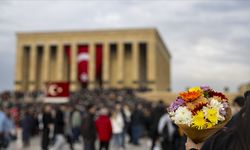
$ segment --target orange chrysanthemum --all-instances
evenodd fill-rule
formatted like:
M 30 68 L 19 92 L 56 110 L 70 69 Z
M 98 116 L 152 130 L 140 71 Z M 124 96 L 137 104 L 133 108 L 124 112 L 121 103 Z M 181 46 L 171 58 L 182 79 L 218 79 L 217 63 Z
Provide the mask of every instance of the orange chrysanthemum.
M 180 93 L 180 97 L 186 101 L 187 102 L 193 101 L 200 97 L 202 94 L 200 91 L 194 91 L 190 92 L 182 92 Z
M 202 109 L 202 107 L 207 105 L 208 102 L 205 98 L 201 97 L 191 102 L 187 102 L 186 105 L 189 110 L 194 114 L 201 109 Z

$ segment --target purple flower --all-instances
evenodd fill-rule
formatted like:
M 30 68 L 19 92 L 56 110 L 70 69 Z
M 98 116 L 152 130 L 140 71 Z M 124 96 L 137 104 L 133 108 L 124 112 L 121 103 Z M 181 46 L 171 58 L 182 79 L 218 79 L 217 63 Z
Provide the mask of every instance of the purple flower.
M 226 102 L 222 102 L 223 106 L 225 109 L 229 107 L 229 104 Z
M 185 103 L 183 99 L 179 98 L 178 98 L 173 102 L 171 103 L 170 107 L 170 111 L 174 111 L 178 109 L 179 107 L 180 106 L 181 106 Z
M 226 111 L 223 107 L 223 109 L 220 109 L 219 112 L 221 115 L 226 116 Z
M 226 112 L 227 114 L 226 110 L 229 106 L 230 105 L 226 102 L 222 102 L 223 108 L 219 110 L 219 113 L 223 115 L 224 116 L 226 116 Z
M 206 91 L 210 89 L 210 87 L 206 85 L 203 85 L 199 87 L 204 91 Z

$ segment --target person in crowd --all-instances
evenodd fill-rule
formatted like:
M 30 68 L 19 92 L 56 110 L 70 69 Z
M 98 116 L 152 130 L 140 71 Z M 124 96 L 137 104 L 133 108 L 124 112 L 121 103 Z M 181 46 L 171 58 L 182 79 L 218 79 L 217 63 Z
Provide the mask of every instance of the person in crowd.
M 139 139 L 142 134 L 143 127 L 144 123 L 144 115 L 142 111 L 143 107 L 140 103 L 136 105 L 136 109 L 133 112 L 131 116 L 131 125 L 132 139 L 132 143 L 135 145 L 140 145 L 139 143 Z
M 128 104 L 124 103 L 126 104 L 121 105 L 124 107 L 121 108 L 121 112 L 123 117 L 124 125 L 123 134 L 122 139 L 123 137 L 122 141 L 122 145 L 125 149 L 125 139 L 126 135 L 128 132 L 130 126 L 131 120 L 131 112 Z
M 5 121 L 6 125 L 6 139 L 8 142 L 9 143 L 13 140 L 15 140 L 17 135 L 16 136 L 16 131 L 14 123 L 12 117 L 11 119 L 11 115 L 9 111 L 6 111 L 6 123 Z
M 206 141 L 205 142 L 196 144 L 197 143 L 192 142 L 192 140 L 188 138 L 186 144 L 186 150 L 194 149 L 201 150 L 249 150 L 250 148 L 250 130 L 249 126 L 250 122 L 250 91 L 245 92 L 245 104 L 239 113 L 239 117 L 237 118 L 237 122 L 234 127 L 230 128 L 224 128 L 211 137 Z
M 29 111 L 29 109 L 26 109 L 24 112 L 23 116 L 21 120 L 22 133 L 22 137 L 23 147 L 28 147 L 30 144 L 31 128 L 32 126 L 32 117 Z
M 156 142 L 157 141 L 159 137 L 158 128 L 159 121 L 163 114 L 164 114 L 165 108 L 165 107 L 162 101 L 159 101 L 153 108 L 151 115 L 151 119 L 150 119 L 152 123 L 150 128 L 150 132 L 149 134 L 152 142 L 151 149 L 152 150 L 154 149 Z
M 45 105 L 43 109 L 42 118 L 42 131 L 41 146 L 42 150 L 48 150 L 48 149 L 50 142 L 50 138 L 52 138 L 53 134 L 51 130 L 52 130 L 53 124 L 52 114 L 51 110 L 51 106 L 49 105 Z
M 237 122 L 238 116 L 239 118 L 239 113 L 242 107 L 244 106 L 245 100 L 243 96 L 239 96 L 235 98 L 233 102 L 234 114 L 231 120 L 227 123 L 226 127 L 230 128 L 234 126 Z
M 54 120 L 54 133 L 55 139 L 54 148 L 52 149 L 57 150 L 61 150 L 66 141 L 65 139 L 65 135 L 64 131 L 65 127 L 65 120 L 64 116 L 65 106 L 63 105 L 61 105 L 57 108 Z
M 173 145 L 172 143 L 173 147 L 173 150 L 185 150 L 185 147 L 186 137 L 182 129 L 180 128 L 175 124 L 173 124 L 173 125 L 175 129 L 173 135 Z
M 3 110 L 1 104 L 0 106 L 0 149 L 5 148 L 7 148 L 9 144 L 7 139 L 6 137 L 7 129 L 7 125 L 6 123 L 7 117 L 4 111 Z
M 163 150 L 172 150 L 173 148 L 173 135 L 175 131 L 175 129 L 171 120 L 167 112 L 165 112 L 165 114 L 160 118 L 158 128 L 158 132 L 161 138 L 160 137 L 161 141 L 160 139 L 161 143 L 161 146 Z
M 31 117 L 31 122 L 32 120 L 31 125 L 31 130 L 30 128 L 31 133 L 31 136 L 34 136 L 38 134 L 38 128 L 39 130 L 38 123 L 38 119 L 36 109 L 36 107 L 31 107 L 29 110 Z
M 108 109 L 104 107 L 105 108 L 101 108 L 100 113 L 100 115 L 96 121 L 96 127 L 98 135 L 99 141 L 99 150 L 103 150 L 101 149 L 108 150 L 109 148 L 109 146 L 110 140 L 112 136 L 112 128 L 111 121 L 108 115 L 109 114 Z
M 69 144 L 70 150 L 74 150 L 74 144 L 73 146 L 74 142 L 73 139 L 72 124 L 71 125 L 72 115 L 73 109 L 71 105 L 67 104 L 65 108 L 66 108 L 64 112 L 64 116 L 65 126 L 64 130 L 65 134 L 65 137 L 68 144 Z M 80 120 L 82 119 L 80 118 L 79 118 Z
M 122 141 L 123 139 L 124 122 L 123 117 L 121 111 L 121 106 L 118 102 L 115 106 L 115 110 L 112 113 L 111 120 L 113 136 L 114 146 L 118 149 L 124 149 Z
M 74 142 L 79 142 L 79 137 L 81 133 L 81 124 L 82 124 L 81 120 L 82 122 L 81 118 L 81 114 L 79 110 L 74 107 L 74 109 L 72 113 L 71 122 L 72 129 L 73 139 Z
M 95 119 L 96 107 L 92 104 L 88 104 L 86 108 L 87 112 L 87 113 L 83 118 L 82 129 L 82 133 L 84 144 L 84 149 L 87 150 L 95 150 L 96 131 L 95 123 Z

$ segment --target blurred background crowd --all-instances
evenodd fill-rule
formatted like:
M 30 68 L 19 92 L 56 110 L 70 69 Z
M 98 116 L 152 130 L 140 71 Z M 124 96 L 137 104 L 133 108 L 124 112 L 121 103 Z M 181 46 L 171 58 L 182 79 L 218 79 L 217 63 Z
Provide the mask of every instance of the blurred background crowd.
M 186 138 L 182 132 L 170 119 L 167 113 L 167 104 L 160 100 L 156 102 L 151 102 L 138 97 L 135 95 L 133 90 L 114 90 L 95 90 L 91 91 L 87 90 L 71 93 L 70 99 L 70 103 L 64 104 L 45 104 L 38 100 L 44 94 L 41 92 L 34 92 L 28 95 L 23 93 L 3 92 L 0 98 L 0 126 L 1 148 L 6 148 L 12 143 L 20 139 L 22 147 L 29 147 L 31 139 L 34 137 L 39 136 L 41 140 L 40 149 L 47 150 L 50 148 L 57 150 L 61 150 L 64 145 L 68 144 L 71 150 L 74 150 L 74 145 L 80 143 L 85 150 L 103 149 L 108 150 L 111 144 L 116 149 L 121 150 L 126 149 L 126 145 L 129 143 L 139 147 L 141 139 L 150 141 L 150 150 L 160 149 L 168 150 L 180 150 L 185 149 L 185 144 Z M 228 125 L 229 128 L 235 124 L 235 118 L 240 109 L 244 104 L 244 97 L 236 97 L 232 104 L 233 111 L 235 115 L 232 120 Z M 23 102 L 26 97 L 34 100 L 29 102 Z

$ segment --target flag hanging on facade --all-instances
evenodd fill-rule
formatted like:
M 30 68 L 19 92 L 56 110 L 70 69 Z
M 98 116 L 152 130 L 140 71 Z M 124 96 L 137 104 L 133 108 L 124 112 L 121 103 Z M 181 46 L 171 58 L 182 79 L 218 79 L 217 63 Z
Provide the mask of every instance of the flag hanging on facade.
M 81 83 L 85 83 L 85 85 L 88 81 L 88 60 L 89 62 L 88 46 L 86 45 L 80 45 L 78 48 L 78 54 L 77 58 L 78 64 L 78 79 Z
M 67 82 L 50 82 L 46 84 L 46 96 L 44 100 L 45 103 L 65 103 L 69 101 L 69 83 Z

